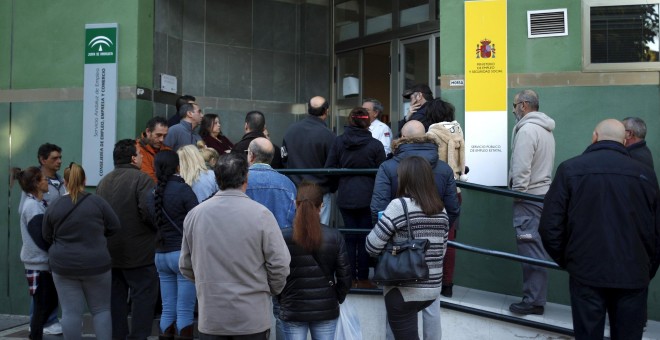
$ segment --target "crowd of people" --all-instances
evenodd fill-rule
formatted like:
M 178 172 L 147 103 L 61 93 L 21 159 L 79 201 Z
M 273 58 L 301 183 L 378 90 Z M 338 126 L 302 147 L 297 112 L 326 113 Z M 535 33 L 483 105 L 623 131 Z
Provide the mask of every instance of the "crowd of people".
M 71 163 L 61 178 L 62 149 L 48 142 L 38 149 L 39 166 L 13 170 L 23 192 L 20 206 L 22 242 L 21 256 L 32 298 L 30 338 L 40 340 L 45 330 L 57 323 L 58 304 L 62 311 L 61 329 L 67 339 L 79 339 L 85 301 L 92 315 L 97 339 L 148 338 L 156 312 L 160 312 L 160 339 L 192 339 L 196 330 L 200 339 L 268 339 L 272 316 L 276 321 L 276 339 L 306 339 L 309 331 L 313 339 L 333 339 L 341 304 L 351 288 L 377 288 L 370 278 L 370 258 L 381 255 L 387 244 L 412 236 L 430 240 L 425 256 L 430 272 L 427 280 L 383 287 L 388 339 L 418 339 L 417 314 L 422 311 L 424 340 L 441 339 L 439 296 L 452 297 L 455 251 L 446 244 L 457 236 L 462 195 L 455 182 L 468 180 L 463 132 L 452 104 L 434 96 L 427 84 L 415 85 L 401 94 L 411 103 L 399 126 L 399 138 L 393 138 L 390 127 L 381 121 L 383 103 L 370 97 L 348 114 L 343 135 L 337 136 L 326 126 L 330 106 L 324 97 L 311 97 L 306 117 L 288 127 L 280 147 L 269 140 L 264 113 L 256 110 L 246 113 L 243 138 L 233 144 L 222 132 L 219 115 L 202 113 L 193 96 L 182 96 L 176 101 L 177 114 L 172 118 L 152 117 L 138 138 L 117 141 L 112 152 L 115 169 L 101 178 L 94 195 L 85 191 L 85 172 L 79 164 Z M 640 334 L 645 318 L 647 288 L 660 263 L 660 200 L 651 154 L 644 140 L 647 128 L 641 119 L 605 120 L 595 128 L 592 145 L 582 155 L 561 164 L 553 181 L 555 120 L 539 111 L 538 94 L 526 89 L 515 95 L 513 105 L 516 124 L 513 130 L 509 187 L 515 191 L 545 196 L 545 203 L 514 199 L 513 220 L 519 254 L 540 259 L 551 258 L 569 271 L 576 337 L 586 339 L 603 334 L 605 311 L 609 312 L 612 334 Z M 547 272 L 541 267 L 523 263 L 523 299 L 509 307 L 514 314 L 543 314 L 547 291 Z M 313 174 L 281 175 L 276 168 L 378 169 L 377 173 L 354 173 L 338 176 Z M 346 228 L 354 230 L 343 235 L 329 225 L 332 203 L 336 204 Z M 605 251 L 608 266 L 595 265 L 596 251 Z M 622 269 L 630 274 L 623 278 L 616 274 Z M 195 330 L 195 305 L 198 323 Z

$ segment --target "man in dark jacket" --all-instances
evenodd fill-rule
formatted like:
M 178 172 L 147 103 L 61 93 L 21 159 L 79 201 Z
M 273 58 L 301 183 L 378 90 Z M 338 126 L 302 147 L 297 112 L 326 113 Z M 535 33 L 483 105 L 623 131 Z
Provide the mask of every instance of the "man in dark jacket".
M 244 129 L 245 133 L 240 141 L 235 144 L 231 151 L 245 155 L 252 141 L 257 138 L 268 138 L 265 134 L 266 124 L 264 114 L 259 111 L 251 111 L 246 114 Z M 280 150 L 278 146 L 273 144 L 274 149 L 278 151 L 273 154 L 272 160 L 269 163 L 273 169 L 278 169 L 283 168 Z
M 308 106 L 308 114 L 306 118 L 291 125 L 285 133 L 282 146 L 282 158 L 286 168 L 293 169 L 323 168 L 336 136 L 326 125 L 325 121 L 328 116 L 329 105 L 324 97 L 317 96 L 310 99 Z M 321 212 L 321 222 L 329 226 L 330 218 L 332 190 L 329 176 L 317 175 L 291 175 L 291 179 L 297 186 L 304 180 L 316 183 L 324 190 L 324 200 Z
M 122 339 L 146 339 L 151 333 L 154 310 L 158 292 L 157 273 L 154 263 L 155 249 L 155 230 L 147 218 L 146 194 L 153 188 L 154 182 L 148 175 L 140 170 L 142 156 L 133 139 L 124 139 L 115 144 L 113 155 L 115 169 L 103 177 L 98 185 L 96 193 L 108 202 L 120 219 L 121 227 L 116 234 L 108 238 L 108 247 L 112 260 L 112 287 L 111 306 L 113 338 Z M 130 335 L 127 321 L 128 311 L 127 300 L 129 289 L 132 305 Z
M 393 142 L 393 157 L 381 164 L 376 176 L 375 184 L 370 206 L 373 224 L 377 223 L 377 215 L 379 211 L 384 211 L 391 200 L 395 198 L 398 186 L 398 176 L 396 170 L 400 161 L 411 156 L 421 156 L 428 160 L 433 169 L 438 192 L 445 205 L 450 225 L 458 217 L 460 210 L 457 197 L 456 186 L 452 170 L 449 165 L 438 158 L 438 147 L 433 140 L 425 135 L 424 126 L 418 121 L 412 121 L 405 124 L 401 131 L 403 137 Z
M 420 121 L 412 120 L 405 124 L 400 130 L 402 137 L 392 143 L 393 158 L 387 160 L 380 165 L 376 177 L 375 184 L 370 206 L 373 224 L 377 224 L 377 215 L 379 211 L 383 211 L 395 197 L 398 189 L 398 181 L 397 168 L 401 160 L 411 156 L 419 156 L 428 160 L 432 167 L 438 192 L 445 206 L 449 219 L 449 225 L 453 224 L 460 212 L 455 181 L 453 171 L 449 165 L 438 158 L 438 146 L 432 138 L 426 136 L 424 126 Z M 440 300 L 436 299 L 432 305 L 422 311 L 424 334 L 441 334 L 440 325 L 437 321 L 440 316 Z M 388 325 L 387 339 L 394 339 Z
M 625 135 L 624 125 L 617 120 L 609 119 L 598 124 L 592 136 L 592 143 L 582 155 L 563 162 L 558 168 L 550 188 L 546 195 L 539 230 L 546 251 L 560 266 L 568 271 L 573 320 L 576 339 L 603 339 L 605 314 L 609 314 L 612 339 L 641 339 L 645 320 L 649 280 L 657 273 L 660 245 L 660 203 L 658 183 L 654 172 L 641 163 L 631 159 L 623 144 Z
M 625 145 L 631 157 L 647 165 L 652 169 L 654 169 L 653 157 L 651 152 L 646 143 L 645 138 L 647 131 L 646 123 L 641 118 L 635 117 L 628 117 L 623 119 L 623 123 L 625 128 Z
M 434 99 L 433 94 L 428 85 L 424 84 L 416 84 L 402 93 L 403 98 L 410 100 L 410 105 L 405 117 L 398 122 L 399 136 L 402 136 L 402 128 L 406 123 L 406 122 L 415 120 L 419 121 L 423 124 L 425 131 L 428 131 L 429 127 L 432 123 L 426 116 L 426 110 L 429 102 Z

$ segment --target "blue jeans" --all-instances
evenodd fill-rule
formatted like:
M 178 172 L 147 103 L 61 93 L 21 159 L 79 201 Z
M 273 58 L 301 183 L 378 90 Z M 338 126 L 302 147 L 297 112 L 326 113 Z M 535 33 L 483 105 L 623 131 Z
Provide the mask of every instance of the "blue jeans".
M 308 330 L 311 332 L 312 340 L 334 340 L 335 332 L 337 323 L 337 319 L 333 319 L 329 320 L 326 320 L 314 322 L 304 322 L 282 321 L 283 331 L 285 340 L 307 340 Z
M 155 258 L 155 263 L 160 280 L 161 298 L 163 307 L 160 322 L 161 333 L 175 321 L 177 328 L 177 333 L 183 328 L 193 324 L 194 318 L 194 309 L 196 301 L 196 291 L 194 283 L 182 276 L 178 266 L 180 251 L 176 251 L 165 253 L 156 253 Z

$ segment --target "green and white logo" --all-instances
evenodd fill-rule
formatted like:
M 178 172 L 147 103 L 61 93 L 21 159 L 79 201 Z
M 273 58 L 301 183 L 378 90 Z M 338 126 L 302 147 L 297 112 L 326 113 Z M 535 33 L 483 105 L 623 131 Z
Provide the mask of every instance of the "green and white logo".
M 117 49 L 116 45 L 117 37 L 117 27 L 110 27 L 106 28 L 86 28 L 85 64 L 111 63 L 115 63 L 117 59 Z

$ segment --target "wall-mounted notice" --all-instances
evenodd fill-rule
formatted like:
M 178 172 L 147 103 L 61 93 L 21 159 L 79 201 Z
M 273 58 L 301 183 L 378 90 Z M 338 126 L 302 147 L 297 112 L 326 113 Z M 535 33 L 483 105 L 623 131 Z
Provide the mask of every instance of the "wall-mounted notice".
M 87 186 L 96 186 L 102 177 L 114 168 L 113 159 L 113 150 L 116 139 L 116 122 L 118 89 L 117 78 L 118 26 L 115 22 L 108 24 L 85 24 L 85 31 L 84 96 L 83 100 L 82 163 L 86 173 Z

